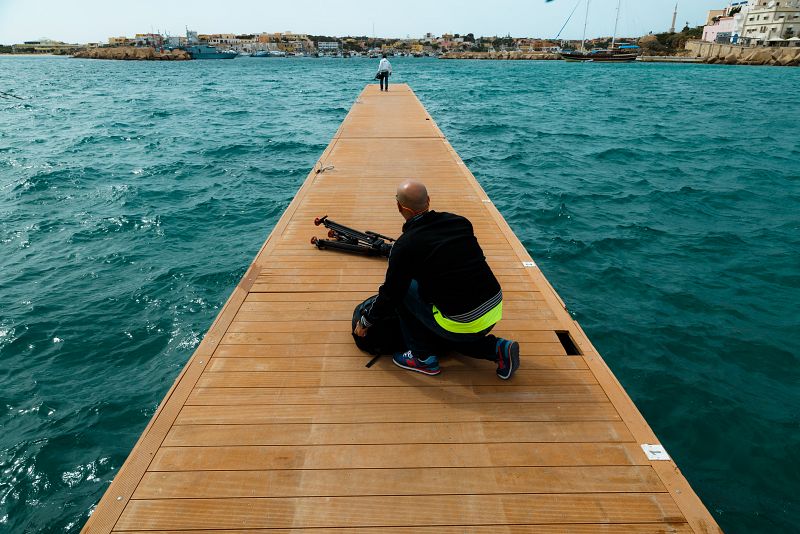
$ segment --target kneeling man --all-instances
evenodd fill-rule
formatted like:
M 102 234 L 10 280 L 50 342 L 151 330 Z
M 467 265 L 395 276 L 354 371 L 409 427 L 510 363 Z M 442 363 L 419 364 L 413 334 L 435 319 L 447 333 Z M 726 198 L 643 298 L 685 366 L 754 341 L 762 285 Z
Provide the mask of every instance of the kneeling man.
M 409 180 L 399 185 L 396 197 L 398 210 L 406 221 L 401 235 L 393 246 L 384 283 L 380 287 L 378 297 L 356 326 L 355 335 L 364 336 L 371 325 L 396 309 L 400 315 L 404 339 L 408 350 L 394 355 L 393 362 L 400 367 L 429 375 L 440 374 L 437 352 L 441 350 L 453 350 L 470 357 L 494 361 L 497 365 L 496 373 L 501 379 L 508 380 L 519 366 L 519 343 L 488 334 L 502 316 L 502 290 L 488 264 L 475 236 L 472 225 L 466 218 L 445 212 L 439 213 L 429 209 L 430 200 L 425 186 L 420 182 Z

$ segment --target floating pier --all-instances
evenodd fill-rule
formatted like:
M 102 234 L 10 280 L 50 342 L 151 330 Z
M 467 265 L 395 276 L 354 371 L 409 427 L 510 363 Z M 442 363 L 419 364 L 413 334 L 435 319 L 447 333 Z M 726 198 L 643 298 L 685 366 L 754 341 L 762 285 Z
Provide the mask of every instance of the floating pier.
M 130 532 L 272 533 L 276 532 L 487 533 L 658 533 L 719 532 L 717 524 L 659 443 L 651 429 L 522 245 L 409 87 L 396 83 L 387 94 L 373 85 L 366 87 L 150 421 L 131 453 L 83 529 L 87 533 Z M 504 317 L 494 332 L 521 342 L 521 368 L 508 383 L 496 378 L 493 363 L 460 357 L 442 358 L 442 375 L 430 377 L 396 368 L 387 356 L 368 369 L 369 357 L 354 347 L 350 328 L 353 306 L 376 291 L 384 276 L 387 260 L 316 250 L 308 240 L 323 233 L 312 221 L 321 214 L 357 228 L 398 236 L 403 222 L 395 207 L 395 187 L 405 178 L 421 179 L 429 188 L 433 209 L 468 216 L 504 292 Z

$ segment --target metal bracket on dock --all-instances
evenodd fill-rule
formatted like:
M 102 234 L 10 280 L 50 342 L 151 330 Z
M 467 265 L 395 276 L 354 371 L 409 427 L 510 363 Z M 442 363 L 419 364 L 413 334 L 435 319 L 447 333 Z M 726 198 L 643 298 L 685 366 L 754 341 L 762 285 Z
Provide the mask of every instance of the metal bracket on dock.
M 483 199 L 482 202 L 485 203 L 490 203 L 491 205 L 492 201 L 489 199 Z
M 536 263 L 532 261 L 522 261 L 523 267 L 530 268 L 536 267 Z
M 672 459 L 667 453 L 663 446 L 659 444 L 641 444 L 641 447 L 645 453 L 648 459 L 652 461 L 668 461 Z

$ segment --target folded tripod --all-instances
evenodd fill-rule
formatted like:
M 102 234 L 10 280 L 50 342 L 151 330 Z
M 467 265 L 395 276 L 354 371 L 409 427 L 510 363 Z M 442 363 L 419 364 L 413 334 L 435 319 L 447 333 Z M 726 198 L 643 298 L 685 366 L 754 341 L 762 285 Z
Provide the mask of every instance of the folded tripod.
M 379 256 L 388 257 L 395 239 L 370 231 L 361 232 L 340 224 L 328 219 L 327 215 L 314 219 L 315 226 L 322 225 L 329 230 L 328 235 L 329 239 L 312 238 L 310 242 L 320 249 L 329 249 L 336 250 L 369 256 Z

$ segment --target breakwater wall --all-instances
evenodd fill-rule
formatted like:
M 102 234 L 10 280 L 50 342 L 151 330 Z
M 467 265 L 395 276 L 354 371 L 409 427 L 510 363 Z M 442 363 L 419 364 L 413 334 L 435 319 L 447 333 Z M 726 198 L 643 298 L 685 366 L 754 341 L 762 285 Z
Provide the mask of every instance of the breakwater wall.
M 746 47 L 734 45 L 719 44 L 696 40 L 687 42 L 686 47 L 689 57 L 696 57 L 705 63 L 714 64 L 745 65 L 800 66 L 800 47 Z
M 159 51 L 151 47 L 115 47 L 113 48 L 102 48 L 86 49 L 77 52 L 72 56 L 76 58 L 99 59 L 122 60 L 171 60 L 175 61 L 184 60 L 190 60 L 191 56 L 185 50 L 171 50 Z
M 535 52 L 505 51 L 503 52 L 449 52 L 440 56 L 439 59 L 472 59 L 495 60 L 557 60 L 561 59 L 559 55 L 554 53 Z

